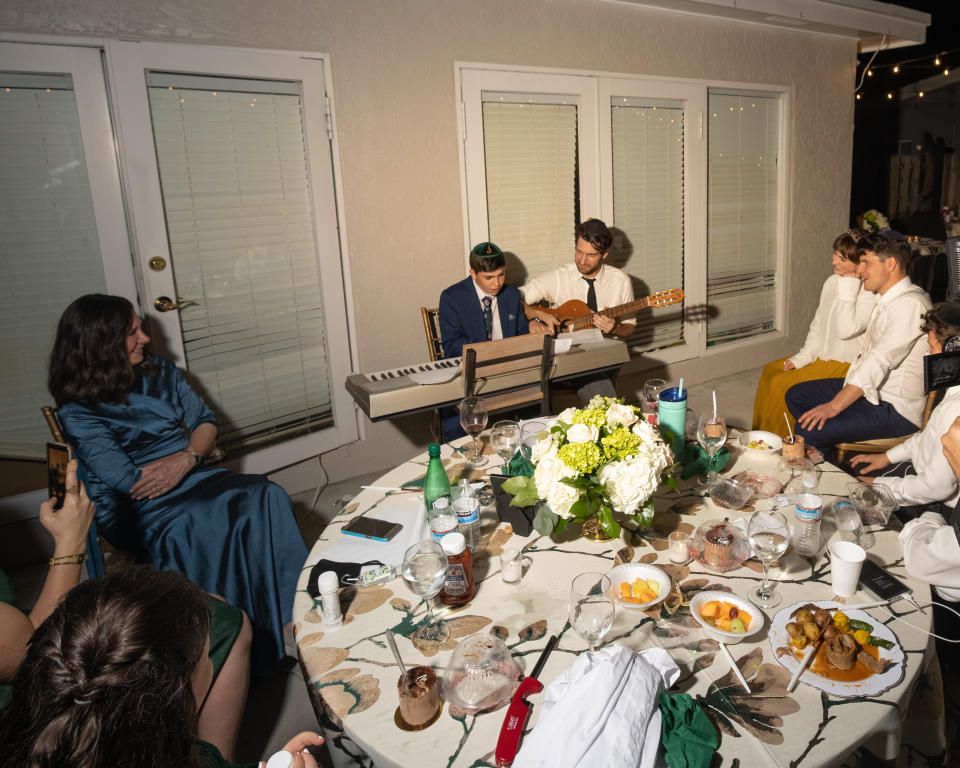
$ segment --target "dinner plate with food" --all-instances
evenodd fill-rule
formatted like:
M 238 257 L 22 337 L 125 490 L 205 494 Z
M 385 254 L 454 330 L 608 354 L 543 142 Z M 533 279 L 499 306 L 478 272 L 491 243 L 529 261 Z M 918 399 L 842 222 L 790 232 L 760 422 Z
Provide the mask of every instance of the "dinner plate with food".
M 771 647 L 778 661 L 793 674 L 808 652 L 809 646 L 814 646 L 813 656 L 799 680 L 839 698 L 852 698 L 877 695 L 897 685 L 903 680 L 905 671 L 904 652 L 895 634 L 883 623 L 861 610 L 847 609 L 833 600 L 796 604 L 781 610 L 773 617 L 769 634 Z

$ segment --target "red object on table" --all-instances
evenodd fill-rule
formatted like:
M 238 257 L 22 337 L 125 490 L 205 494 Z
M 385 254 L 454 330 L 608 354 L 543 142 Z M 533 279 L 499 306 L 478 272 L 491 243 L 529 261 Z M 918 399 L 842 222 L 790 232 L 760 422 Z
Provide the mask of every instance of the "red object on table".
M 549 640 L 530 675 L 523 679 L 514 693 L 503 723 L 495 752 L 495 763 L 500 768 L 507 768 L 512 765 L 518 751 L 524 728 L 532 706 L 526 701 L 526 697 L 542 690 L 544 686 L 536 679 L 559 638 L 554 634 Z

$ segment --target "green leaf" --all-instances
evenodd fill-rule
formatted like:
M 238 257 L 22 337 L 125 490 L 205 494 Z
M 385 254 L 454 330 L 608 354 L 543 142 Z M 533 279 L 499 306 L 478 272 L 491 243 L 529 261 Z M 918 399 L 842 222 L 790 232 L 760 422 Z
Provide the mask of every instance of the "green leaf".
M 553 532 L 557 534 L 561 533 L 566 527 L 568 523 L 568 518 L 558 517 L 556 525 Z
M 586 497 L 582 497 L 575 502 L 574 502 L 570 509 L 570 514 L 577 520 L 581 521 L 587 519 L 593 515 L 588 501 Z
M 519 476 L 508 478 L 503 484 L 503 488 L 506 492 L 514 494 L 509 506 L 522 507 L 530 506 L 536 503 L 539 499 L 535 483 L 531 477 Z
M 504 491 L 514 495 L 528 489 L 532 485 L 535 489 L 535 485 L 532 478 L 523 476 L 516 476 L 509 478 L 503 482 L 502 487 Z
M 548 506 L 544 504 L 536 512 L 533 522 L 534 528 L 542 535 L 546 536 L 551 534 L 557 525 L 558 517 L 550 510 Z
M 666 477 L 665 484 L 667 485 L 679 493 L 680 489 L 679 483 L 675 475 L 671 474 Z
M 584 475 L 576 478 L 561 478 L 561 482 L 577 489 L 581 490 L 585 490 L 591 487 L 594 482 L 590 476 Z
M 604 533 L 612 538 L 617 538 L 620 534 L 621 528 L 618 522 L 613 519 L 612 509 L 604 505 L 600 509 L 598 516 L 599 523 Z

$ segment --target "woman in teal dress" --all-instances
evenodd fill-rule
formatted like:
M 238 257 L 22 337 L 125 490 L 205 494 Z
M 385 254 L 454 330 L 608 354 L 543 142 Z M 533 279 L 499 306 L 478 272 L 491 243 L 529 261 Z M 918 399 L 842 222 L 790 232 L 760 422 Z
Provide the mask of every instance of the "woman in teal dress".
M 76 585 L 35 632 L 14 680 L 12 704 L 0 713 L 0 768 L 55 765 L 59 768 L 114 768 L 121 765 L 142 768 L 226 768 L 231 765 L 215 746 L 198 739 L 198 711 L 214 673 L 211 657 L 211 614 L 205 592 L 180 574 L 137 565 Z M 317 763 L 304 747 L 323 744 L 316 733 L 301 733 L 286 744 L 294 768 L 317 768 Z
M 49 387 L 57 403 L 59 419 L 80 463 L 81 476 L 96 507 L 97 530 L 113 545 L 132 551 L 158 568 L 180 571 L 209 591 L 244 609 L 254 626 L 254 666 L 263 671 L 284 655 L 283 627 L 292 620 L 292 605 L 298 577 L 307 552 L 285 490 L 261 476 L 240 474 L 202 464 L 202 459 L 213 449 L 217 432 L 214 414 L 170 360 L 151 358 L 144 348 L 149 341 L 131 304 L 125 298 L 95 294 L 74 300 L 61 317 L 50 362 Z

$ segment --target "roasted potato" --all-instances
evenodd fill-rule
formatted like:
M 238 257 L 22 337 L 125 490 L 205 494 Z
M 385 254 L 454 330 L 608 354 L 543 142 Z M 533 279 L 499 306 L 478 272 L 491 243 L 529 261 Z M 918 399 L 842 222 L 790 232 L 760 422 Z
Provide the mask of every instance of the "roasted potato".
M 814 622 L 814 618 L 812 612 L 805 608 L 798 610 L 795 618 L 796 622 L 801 625 Z
M 831 622 L 831 618 L 829 612 L 821 608 L 817 610 L 814 616 L 815 621 L 818 626 L 822 628 Z

